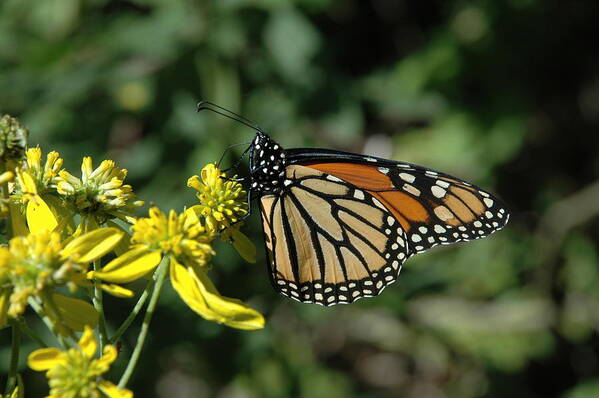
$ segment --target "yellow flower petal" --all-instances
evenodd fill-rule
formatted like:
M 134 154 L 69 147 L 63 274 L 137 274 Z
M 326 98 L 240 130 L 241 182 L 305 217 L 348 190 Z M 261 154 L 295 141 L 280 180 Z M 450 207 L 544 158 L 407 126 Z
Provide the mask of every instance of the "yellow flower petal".
M 232 243 L 237 252 L 247 261 L 251 263 L 256 263 L 256 248 L 254 244 L 246 235 L 241 232 L 236 228 L 231 228 L 231 237 Z
M 35 182 L 35 181 L 31 175 L 27 172 L 18 170 L 17 173 L 20 178 L 21 182 L 23 186 L 22 187 L 23 192 L 28 194 L 35 195 L 37 194 L 37 188 Z
M 99 314 L 91 304 L 80 299 L 69 297 L 59 294 L 54 294 L 52 297 L 54 302 L 59 309 L 62 320 L 72 329 L 76 331 L 83 331 L 86 325 L 94 328 L 98 325 Z
M 127 289 L 115 284 L 101 284 L 101 288 L 108 293 L 116 297 L 123 298 L 130 298 L 134 296 L 134 292 L 128 289 Z
M 123 236 L 123 232 L 113 228 L 100 228 L 85 234 L 69 242 L 61 252 L 62 258 L 67 258 L 77 253 L 80 257 L 76 260 L 81 263 L 87 263 L 95 260 L 101 257 L 113 249 Z
M 53 231 L 58 224 L 56 218 L 47 204 L 40 196 L 35 196 L 33 199 L 28 201 L 26 211 L 26 217 L 30 232 L 35 233 L 44 230 Z
M 99 386 L 100 390 L 110 398 L 133 398 L 133 392 L 127 389 L 120 389 L 112 383 L 107 381 L 100 381 Z
M 112 282 L 121 283 L 129 282 L 138 279 L 152 270 L 160 263 L 162 256 L 161 251 L 149 251 L 145 248 L 137 248 L 129 251 L 111 261 L 100 271 L 93 273 L 93 277 L 98 278 Z
M 207 320 L 225 324 L 225 325 L 239 329 L 250 330 L 260 329 L 264 327 L 265 322 L 262 314 L 251 308 L 239 300 L 222 296 L 218 292 L 207 276 L 206 273 L 197 267 L 195 269 L 181 265 L 173 258 L 171 258 L 170 271 L 170 278 L 173 286 L 183 300 L 189 307 Z
M 85 326 L 84 331 L 78 343 L 81 350 L 87 358 L 92 358 L 95 354 L 97 350 L 97 343 L 93 331 L 89 326 Z
M 111 363 L 115 361 L 118 355 L 118 352 L 116 348 L 112 345 L 106 345 L 106 347 L 104 348 L 102 357 L 97 360 L 96 361 L 97 364 L 106 371 L 108 370 Z
M 31 353 L 28 357 L 28 366 L 32 369 L 37 371 L 41 371 L 50 369 L 58 365 L 65 364 L 66 362 L 63 353 L 59 349 L 55 348 L 43 348 L 35 351 Z

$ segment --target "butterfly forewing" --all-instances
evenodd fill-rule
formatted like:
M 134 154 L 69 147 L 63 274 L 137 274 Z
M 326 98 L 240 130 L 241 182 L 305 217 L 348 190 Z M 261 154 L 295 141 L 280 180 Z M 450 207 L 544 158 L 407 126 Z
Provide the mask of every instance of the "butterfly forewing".
M 365 187 L 367 192 L 382 202 L 396 218 L 405 230 L 408 237 L 410 255 L 424 251 L 438 244 L 448 244 L 482 238 L 502 228 L 507 223 L 509 216 L 500 201 L 489 193 L 456 178 L 443 173 L 405 163 L 392 163 L 388 161 L 383 165 L 348 163 L 314 163 L 307 166 L 330 174 Z

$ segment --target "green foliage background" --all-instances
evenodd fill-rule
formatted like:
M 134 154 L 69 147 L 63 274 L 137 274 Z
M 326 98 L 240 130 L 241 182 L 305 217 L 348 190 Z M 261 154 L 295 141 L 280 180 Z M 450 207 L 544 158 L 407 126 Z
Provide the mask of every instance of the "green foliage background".
M 251 140 L 253 131 L 209 113 L 195 114 L 195 103 L 206 98 L 255 120 L 285 147 L 320 146 L 373 154 L 425 165 L 465 178 L 497 193 L 511 206 L 514 215 L 508 227 L 490 239 L 431 251 L 409 260 L 398 282 L 378 297 L 328 309 L 292 302 L 274 293 L 269 285 L 262 249 L 257 264 L 246 264 L 225 245 L 220 246 L 211 276 L 224 294 L 244 299 L 267 315 L 267 329 L 249 334 L 200 320 L 169 288 L 163 293 L 148 345 L 132 384 L 137 397 L 193 398 L 298 397 L 599 397 L 599 275 L 597 246 L 599 202 L 599 53 L 597 48 L 599 5 L 595 0 L 410 1 L 362 0 L 174 0 L 170 1 L 72 0 L 1 0 L 0 5 L 0 112 L 17 116 L 32 130 L 31 142 L 60 152 L 74 171 L 84 155 L 115 160 L 130 171 L 128 178 L 141 198 L 166 210 L 194 203 L 193 193 L 184 183 L 206 163 L 217 160 L 227 145 Z M 113 328 L 127 315 L 132 302 L 112 299 L 107 305 Z M 30 397 L 45 395 L 43 376 L 23 369 Z M 263 246 L 256 214 L 247 227 L 258 247 Z M 2 331 L 1 367 L 7 368 L 9 335 Z M 136 336 L 133 328 L 121 350 L 127 356 Z

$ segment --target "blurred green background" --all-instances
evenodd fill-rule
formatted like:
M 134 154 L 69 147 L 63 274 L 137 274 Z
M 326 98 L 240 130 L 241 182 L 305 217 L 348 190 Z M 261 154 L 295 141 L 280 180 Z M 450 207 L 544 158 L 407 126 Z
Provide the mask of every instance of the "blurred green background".
M 404 0 L 171 0 L 1 0 L 0 5 L 0 112 L 18 116 L 31 130 L 31 144 L 62 153 L 70 170 L 78 170 L 83 155 L 113 159 L 129 170 L 129 181 L 141 198 L 166 210 L 194 204 L 194 194 L 184 183 L 206 163 L 217 160 L 227 145 L 251 140 L 253 131 L 211 113 L 196 114 L 194 105 L 201 99 L 210 100 L 253 119 L 285 147 L 320 146 L 367 153 L 421 164 L 462 177 L 499 194 L 514 211 L 510 225 L 490 239 L 433 250 L 408 261 L 398 281 L 379 297 L 331 308 L 295 303 L 273 292 L 267 276 L 258 217 L 253 215 L 247 229 L 260 250 L 257 264 L 247 264 L 222 243 L 211 274 L 222 293 L 244 299 L 267 315 L 267 328 L 257 332 L 241 332 L 203 321 L 182 303 L 170 287 L 164 291 L 147 346 L 131 386 L 137 397 L 195 398 L 312 397 L 551 397 L 582 398 L 599 396 L 599 220 L 599 48 L 599 3 L 595 0 L 408 1 Z M 114 328 L 126 316 L 133 302 L 108 299 L 108 312 Z M 22 368 L 30 397 L 46 394 L 43 375 Z M 0 334 L 3 374 L 7 367 L 9 332 Z M 137 334 L 133 327 L 121 347 L 127 356 Z M 239 150 L 224 161 L 231 164 Z

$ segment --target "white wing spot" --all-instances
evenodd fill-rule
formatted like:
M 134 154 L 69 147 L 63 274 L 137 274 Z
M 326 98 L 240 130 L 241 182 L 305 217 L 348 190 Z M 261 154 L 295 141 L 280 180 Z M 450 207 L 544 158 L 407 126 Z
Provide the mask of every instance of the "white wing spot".
M 433 236 L 429 236 L 431 237 L 427 237 L 429 238 L 427 239 L 429 243 L 433 243 L 435 242 L 435 238 Z
M 489 195 L 488 193 L 487 195 L 487 193 L 483 191 L 479 191 L 480 195 L 484 196 L 482 197 L 487 197 L 488 199 Z
M 476 221 L 473 223 L 474 227 L 478 228 L 482 227 L 482 223 L 480 221 Z
M 374 204 L 378 207 L 386 211 L 387 211 L 387 209 L 378 199 L 374 198 L 372 199 Z
M 492 207 L 494 202 L 492 199 L 488 198 L 484 198 L 483 200 L 486 206 L 488 207 Z
M 486 210 L 485 215 L 488 219 L 493 218 L 493 214 L 489 211 L 487 211 Z
M 443 198 L 446 194 L 446 190 L 436 185 L 435 185 L 431 187 L 431 191 L 435 197 L 439 198 Z
M 428 230 L 425 226 L 420 226 L 419 229 L 420 232 L 424 234 L 425 234 L 429 231 Z
M 442 227 L 443 226 L 437 224 L 437 225 L 434 226 L 434 231 L 437 233 L 442 233 L 446 232 L 446 229 Z
M 417 234 L 413 234 L 411 237 L 411 240 L 414 242 L 420 242 L 422 240 L 421 236 Z
M 403 172 L 399 174 L 399 177 L 403 180 L 409 183 L 413 183 L 415 180 L 415 176 L 411 174 Z
M 407 192 L 410 193 L 415 196 L 420 196 L 420 191 L 416 188 L 413 186 L 409 184 L 405 184 L 401 187 Z
M 438 174 L 437 172 L 429 170 L 426 170 L 425 173 L 426 175 L 433 176 L 437 176 Z
M 372 158 L 370 157 L 366 157 L 365 160 L 369 162 L 377 162 L 377 159 Z
M 447 188 L 451 185 L 446 181 L 440 180 L 436 180 L 436 185 L 437 185 L 443 188 Z
M 382 174 L 386 174 L 385 175 L 389 173 L 389 169 L 388 168 L 380 167 L 378 169 Z
M 397 250 L 399 246 L 398 245 L 397 243 L 393 243 L 391 247 L 392 250 Z
M 331 181 L 340 182 L 342 182 L 342 180 L 336 177 L 331 175 L 327 175 L 327 177 L 326 178 Z
M 390 226 L 393 226 L 395 222 L 395 219 L 393 217 L 389 216 L 388 215 L 387 222 Z
M 354 197 L 357 199 L 363 200 L 364 198 L 364 193 L 362 191 L 358 190 L 357 189 L 354 193 Z

